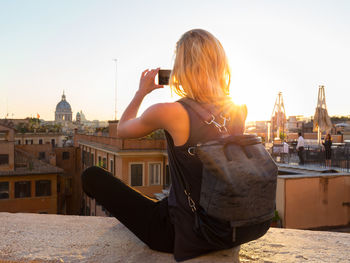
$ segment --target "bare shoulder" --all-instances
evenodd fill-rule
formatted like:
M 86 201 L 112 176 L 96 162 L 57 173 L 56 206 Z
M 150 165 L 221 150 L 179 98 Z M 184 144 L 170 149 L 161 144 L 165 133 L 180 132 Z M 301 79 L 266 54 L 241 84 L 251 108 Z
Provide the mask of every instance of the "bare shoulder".
M 178 111 L 185 110 L 182 105 L 178 102 L 170 102 L 166 103 L 158 103 L 153 105 L 148 108 L 150 110 L 165 110 L 170 112 L 174 111 Z
M 149 123 L 158 128 L 162 128 L 168 131 L 172 137 L 174 141 L 175 145 L 180 145 L 184 144 L 187 140 L 189 136 L 189 117 L 186 110 L 181 104 L 177 102 L 171 103 L 162 103 L 156 104 L 148 108 L 141 117 L 145 123 Z
M 183 106 L 179 103 L 177 102 L 174 102 L 170 103 L 161 103 L 155 104 L 151 106 L 142 114 L 144 118 L 157 118 L 164 121 L 170 121 L 176 119 L 180 119 L 184 117 L 184 115 L 187 115 L 187 113 Z

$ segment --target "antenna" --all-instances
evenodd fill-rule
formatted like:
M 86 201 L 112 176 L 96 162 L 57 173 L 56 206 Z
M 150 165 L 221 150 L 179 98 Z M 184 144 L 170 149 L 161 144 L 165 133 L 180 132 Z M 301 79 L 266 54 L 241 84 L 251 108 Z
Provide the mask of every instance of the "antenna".
M 5 118 L 6 120 L 9 115 L 8 108 L 8 98 L 6 98 L 6 117 Z
M 117 59 L 113 59 L 115 63 L 115 71 L 116 69 L 115 74 L 115 120 L 117 120 Z

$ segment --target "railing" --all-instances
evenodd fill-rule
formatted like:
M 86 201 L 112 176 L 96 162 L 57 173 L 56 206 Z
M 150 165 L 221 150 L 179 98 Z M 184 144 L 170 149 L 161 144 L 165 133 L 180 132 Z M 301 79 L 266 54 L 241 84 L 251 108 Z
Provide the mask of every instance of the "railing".
M 332 147 L 332 152 L 330 165 L 328 167 L 326 164 L 324 147 L 319 145 L 313 145 L 305 146 L 304 155 L 304 161 L 305 165 L 314 166 L 324 168 L 336 169 L 342 171 L 346 172 L 350 172 L 350 144 L 338 144 L 333 146 Z M 283 163 L 295 165 L 299 164 L 299 160 L 298 153 L 296 149 L 295 145 L 288 145 L 288 152 L 283 151 L 283 145 L 274 145 L 270 150 L 271 155 L 277 163 Z

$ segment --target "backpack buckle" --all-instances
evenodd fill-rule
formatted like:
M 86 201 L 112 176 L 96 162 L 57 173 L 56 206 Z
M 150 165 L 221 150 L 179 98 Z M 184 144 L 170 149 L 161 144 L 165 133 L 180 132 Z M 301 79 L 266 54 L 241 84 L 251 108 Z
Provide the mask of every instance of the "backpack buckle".
M 188 153 L 192 156 L 196 155 L 195 154 L 195 147 L 189 147 L 188 149 Z
M 188 203 L 193 213 L 194 211 L 195 213 L 196 209 L 195 202 L 194 201 L 191 197 L 189 193 L 185 190 L 184 190 L 186 197 L 187 195 Z
M 224 121 L 224 125 L 219 124 L 219 123 L 214 120 L 212 120 L 212 122 L 215 126 L 216 127 L 218 128 L 219 132 L 227 132 L 227 128 L 225 126 L 226 122 L 225 124 L 226 120 Z
M 226 116 L 223 115 L 223 113 L 220 113 L 220 117 L 224 120 L 223 124 L 224 128 L 226 126 L 226 122 L 229 121 L 230 121 L 231 117 L 230 119 L 230 115 L 227 119 Z
M 220 117 L 224 119 L 224 124 L 222 125 L 219 123 L 215 121 L 215 116 L 213 115 L 211 115 L 212 119 L 209 121 L 205 121 L 206 124 L 211 125 L 209 124 L 214 124 L 217 129 L 218 127 L 219 132 L 227 132 L 227 128 L 225 127 L 227 119 L 228 120 L 230 120 L 224 117 L 223 118 L 221 114 L 220 113 Z
M 224 126 L 220 125 L 220 127 L 219 128 L 216 124 L 215 126 L 219 129 L 220 132 L 227 132 L 227 128 Z
M 215 116 L 213 115 L 210 116 L 213 118 L 209 121 L 205 121 L 205 123 L 209 125 L 213 123 L 215 119 Z

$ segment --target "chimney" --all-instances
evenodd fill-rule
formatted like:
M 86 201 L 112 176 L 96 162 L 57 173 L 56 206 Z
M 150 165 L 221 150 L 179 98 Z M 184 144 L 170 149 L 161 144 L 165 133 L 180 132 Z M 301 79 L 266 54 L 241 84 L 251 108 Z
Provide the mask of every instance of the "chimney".
M 109 137 L 117 138 L 117 129 L 119 121 L 120 120 L 113 120 L 108 122 L 109 124 Z

